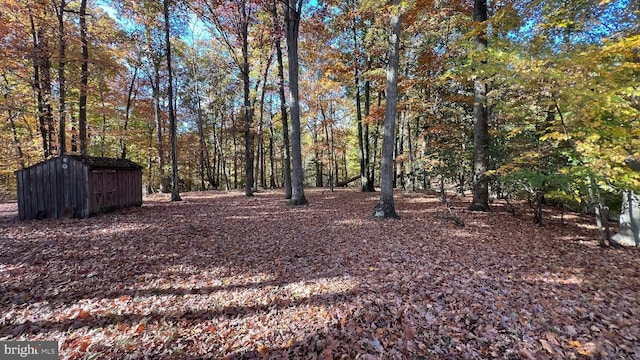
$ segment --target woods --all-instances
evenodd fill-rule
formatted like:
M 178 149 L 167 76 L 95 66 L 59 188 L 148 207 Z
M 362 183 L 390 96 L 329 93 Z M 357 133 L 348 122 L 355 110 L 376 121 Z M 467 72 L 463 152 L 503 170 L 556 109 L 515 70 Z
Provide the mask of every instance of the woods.
M 567 9 L 562 1 L 509 0 L 501 3 L 446 1 L 412 1 L 399 4 L 381 1 L 324 2 L 240 0 L 225 4 L 209 1 L 134 2 L 126 0 L 94 1 L 9 1 L 0 33 L 2 80 L 2 140 L 11 145 L 1 152 L 0 186 L 3 198 L 14 198 L 16 170 L 65 153 L 127 158 L 146 166 L 143 180 L 148 192 L 172 192 L 177 200 L 181 191 L 244 187 L 247 197 L 262 188 L 281 187 L 292 204 L 305 204 L 304 187 L 312 185 L 332 187 L 361 175 L 357 184 L 364 192 L 381 188 L 388 198 L 387 181 L 396 189 L 419 191 L 455 186 L 460 194 L 471 191 L 473 210 L 490 211 L 490 197 L 562 203 L 574 210 L 590 212 L 608 207 L 618 213 L 620 195 L 624 190 L 638 191 L 640 176 L 624 160 L 640 158 L 638 75 L 639 32 L 636 2 L 626 0 L 586 1 Z M 387 39 L 395 29 L 388 24 L 395 13 L 402 19 L 398 34 L 397 94 L 389 93 L 387 68 L 394 63 Z
M 406 0 L 4 0 L 0 15 L 0 137 L 0 237 L 0 341 L 56 340 L 62 358 L 265 359 L 640 359 L 640 279 L 638 275 L 640 231 L 640 2 L 633 0 Z

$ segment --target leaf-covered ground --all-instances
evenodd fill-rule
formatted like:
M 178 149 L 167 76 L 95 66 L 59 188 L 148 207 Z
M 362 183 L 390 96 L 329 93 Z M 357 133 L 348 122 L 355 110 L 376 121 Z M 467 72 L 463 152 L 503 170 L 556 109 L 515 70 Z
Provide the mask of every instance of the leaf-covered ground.
M 457 229 L 445 209 L 434 196 L 396 193 L 396 206 L 402 220 L 377 220 L 371 217 L 378 195 L 342 189 L 334 193 L 324 190 L 306 190 L 310 206 L 288 207 L 279 192 L 264 191 L 249 199 L 237 192 L 183 193 L 184 202 L 170 203 L 165 195 L 150 197 L 143 206 L 81 220 L 16 221 L 15 204 L 0 205 L 0 340 L 58 340 L 62 358 L 156 358 L 197 359 L 201 358 L 340 359 L 478 359 L 497 358 L 520 359 L 640 359 L 640 251 L 633 249 L 602 249 L 595 246 L 597 235 L 588 218 L 568 214 L 564 227 L 556 213 L 547 208 L 544 227 L 534 227 L 524 206 L 515 218 L 496 203 L 491 214 L 467 212 L 463 199 L 456 199 L 454 209 L 467 225 Z

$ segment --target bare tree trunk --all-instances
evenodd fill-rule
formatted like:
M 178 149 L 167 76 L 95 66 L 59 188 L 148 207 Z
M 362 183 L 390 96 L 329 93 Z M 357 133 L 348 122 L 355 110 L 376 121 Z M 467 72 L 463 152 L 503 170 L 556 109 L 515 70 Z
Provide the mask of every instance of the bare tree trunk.
M 288 0 L 288 7 L 285 12 L 285 17 L 287 41 L 287 47 L 289 63 L 289 78 L 290 100 L 292 131 L 291 129 L 292 141 L 292 158 L 293 162 L 292 191 L 291 205 L 302 205 L 309 204 L 304 194 L 304 172 L 302 162 L 300 124 L 299 91 L 298 86 L 298 42 L 299 26 L 302 4 L 303 0 Z
M 473 199 L 469 209 L 473 211 L 489 211 L 488 198 L 488 180 L 486 173 L 488 169 L 489 149 L 488 117 L 487 96 L 487 84 L 478 74 L 474 82 L 474 145 L 473 168 Z M 473 20 L 477 23 L 484 23 L 487 19 L 487 0 L 474 0 Z M 478 51 L 485 52 L 487 47 L 486 25 L 482 24 L 483 28 L 479 35 L 476 36 L 475 40 Z
M 265 189 L 266 185 L 264 173 L 264 136 L 263 132 L 264 122 L 264 105 L 267 86 L 267 78 L 273 57 L 273 54 L 270 54 L 267 60 L 267 63 L 264 70 L 262 82 L 262 86 L 260 98 L 258 133 L 257 139 L 256 160 L 254 185 L 254 190 L 258 191 L 258 183 Z
M 153 152 L 149 151 L 147 159 L 147 192 L 152 194 L 153 190 L 153 173 L 152 169 L 153 163 L 153 158 L 152 153 Z M 150 122 L 147 124 L 148 130 L 148 149 L 152 149 L 154 141 L 153 135 L 155 126 L 155 122 Z
M 174 107 L 173 85 L 172 64 L 170 34 L 169 9 L 169 0 L 163 0 L 163 8 L 165 32 L 166 56 L 168 75 L 168 93 L 169 115 L 171 142 L 172 166 L 172 180 L 171 201 L 182 201 L 181 197 L 179 193 L 178 155 L 177 146 L 177 128 L 176 117 Z
M 87 151 L 87 94 L 88 78 L 89 74 L 88 70 L 89 56 L 87 35 L 86 10 L 87 0 L 81 0 L 79 12 L 80 33 L 82 52 L 81 79 L 79 102 L 79 129 L 80 151 L 81 155 L 86 156 L 88 152 Z
M 66 4 L 66 0 L 60 0 L 60 4 L 56 9 L 58 21 L 59 60 L 58 71 L 59 97 L 59 121 L 58 154 L 62 155 L 66 153 L 66 79 L 65 75 L 66 59 L 66 43 L 64 25 L 64 15 Z
M 148 26 L 145 30 L 145 36 L 153 68 L 153 77 L 149 77 L 152 87 L 152 93 L 154 109 L 154 120 L 156 125 L 157 133 L 158 168 L 159 172 L 159 186 L 161 194 L 170 192 L 169 180 L 165 174 L 165 163 L 166 161 L 164 151 L 164 128 L 161 114 L 160 97 L 161 96 L 160 89 L 160 59 L 154 55 L 154 50 L 152 46 L 152 35 Z
M 246 8 L 247 2 L 242 2 L 242 18 L 240 34 L 242 38 L 242 57 L 241 72 L 243 84 L 244 112 L 244 127 L 245 149 L 244 153 L 245 157 L 245 196 L 253 196 L 253 136 L 251 129 L 253 122 L 253 118 L 252 103 L 250 97 L 250 76 L 248 46 L 248 33 L 249 15 Z
M 21 168 L 24 169 L 25 167 L 24 155 L 19 140 L 15 123 L 16 114 L 13 110 L 13 105 L 8 105 L 7 108 L 8 118 L 10 125 L 12 133 L 13 139 L 13 145 L 16 149 L 18 153 L 18 158 L 20 162 Z M 5 82 L 6 86 L 3 96 L 6 102 L 10 98 L 9 91 L 9 82 L 5 74 L 3 74 L 3 78 Z
M 333 170 L 334 184 L 338 185 L 337 184 L 339 180 L 339 164 L 336 152 L 336 150 L 334 132 L 333 123 L 329 123 L 330 130 L 329 128 L 330 133 L 331 145 L 332 152 L 331 157 L 332 155 L 332 161 L 334 169 Z
M 283 163 L 283 170 L 284 174 L 283 178 L 284 184 L 285 199 L 291 199 L 292 195 L 291 168 L 290 146 L 289 135 L 289 130 L 287 108 L 285 94 L 284 80 L 283 59 L 281 44 L 281 34 L 277 12 L 276 0 L 273 0 L 273 18 L 276 29 L 275 28 L 276 37 L 275 42 L 278 66 L 278 80 L 279 90 L 280 106 L 283 130 L 283 144 L 284 150 Z
M 378 147 L 380 129 L 380 122 L 376 121 L 375 131 L 373 137 L 374 137 L 373 144 L 373 154 L 370 171 L 371 171 L 370 179 L 371 179 L 373 184 L 375 184 L 375 177 L 376 179 L 375 173 L 378 156 L 379 156 Z M 377 106 L 380 107 L 382 98 L 382 92 L 378 92 L 378 97 Z
M 206 150 L 207 144 L 206 146 L 204 127 L 204 121 L 202 111 L 200 96 L 198 86 L 198 81 L 196 78 L 195 93 L 197 104 L 197 122 L 199 142 L 199 166 L 200 188 L 203 192 L 207 187 L 205 184 L 205 174 L 208 168 L 207 164 L 207 160 L 205 159 L 207 151 Z
M 393 9 L 390 21 L 389 54 L 387 73 L 387 77 L 386 94 L 387 98 L 385 110 L 384 132 L 382 156 L 381 177 L 381 188 L 380 199 L 375 208 L 374 217 L 391 218 L 399 218 L 395 210 L 393 194 L 393 166 L 395 126 L 397 110 L 398 77 L 399 61 L 399 47 L 401 31 L 401 27 L 399 11 L 401 0 L 393 0 Z
M 221 115 L 221 120 L 220 133 L 218 137 L 217 135 L 215 141 L 215 145 L 217 148 L 218 158 L 217 162 L 218 166 L 217 176 L 220 177 L 221 172 L 224 178 L 225 190 L 228 191 L 231 189 L 230 178 L 227 168 L 226 156 L 223 150 L 223 143 L 226 149 L 227 142 L 227 138 L 224 138 L 223 135 L 225 131 L 224 110 Z M 215 133 L 215 126 L 214 131 Z M 220 181 L 217 182 L 220 183 Z
M 328 162 L 327 166 L 328 172 L 328 179 L 331 193 L 334 191 L 334 163 L 335 163 L 333 147 L 333 140 L 330 136 L 329 131 L 330 122 L 325 115 L 324 109 L 320 106 L 321 114 L 323 119 L 323 123 L 325 139 L 325 146 L 327 149 L 327 153 Z
M 103 84 L 101 84 L 99 88 L 99 94 L 101 102 L 102 108 L 102 125 L 100 139 L 101 137 L 100 148 L 100 156 L 104 157 L 105 155 L 106 136 L 107 124 L 107 119 L 105 111 L 106 107 L 107 107 L 105 99 L 104 94 Z
M 45 97 L 40 72 L 46 69 L 41 69 L 42 59 L 45 55 L 42 46 L 40 38 L 40 32 L 36 31 L 34 19 L 29 7 L 29 13 L 31 32 L 33 43 L 33 60 L 34 77 L 32 86 L 36 93 L 39 127 L 42 141 L 43 155 L 46 160 L 50 155 L 50 144 L 47 140 L 48 131 L 45 113 Z
M 233 168 L 234 175 L 233 173 L 234 181 L 234 189 L 238 189 L 239 185 L 238 172 L 238 143 L 236 133 L 236 125 L 237 125 L 235 116 L 233 114 L 232 117 L 232 129 L 233 157 L 233 162 L 234 170 Z
M 415 160 L 414 145 L 412 137 L 411 125 L 408 120 L 407 125 L 407 139 L 409 155 L 409 174 L 411 182 L 411 191 L 414 192 L 416 191 L 416 180 L 417 176 L 415 169 Z M 416 130 L 419 125 L 419 121 L 416 121 Z
M 368 192 L 375 192 L 373 173 L 371 162 L 371 157 L 369 133 L 369 125 L 367 119 L 370 113 L 370 95 L 371 91 L 370 89 L 371 85 L 369 80 L 366 80 L 364 86 L 364 114 L 365 120 L 363 128 L 364 159 L 364 166 L 366 173 L 367 182 L 366 187 Z M 369 59 L 367 66 L 370 71 L 371 68 L 371 62 Z
M 123 133 L 119 140 L 120 144 L 121 152 L 120 158 L 126 159 L 127 153 L 127 148 L 126 143 L 124 140 L 126 133 L 128 129 L 128 126 L 132 104 L 132 100 L 134 96 L 134 87 L 137 77 L 138 68 L 136 67 L 134 71 L 127 95 L 127 99 L 125 111 L 125 120 L 123 126 Z M 86 122 L 85 124 L 85 132 L 86 130 Z
M 354 59 L 355 63 L 354 68 L 355 101 L 356 105 L 357 137 L 358 135 L 358 156 L 360 173 L 361 183 L 361 191 L 364 192 L 368 191 L 367 185 L 368 183 L 368 174 L 365 165 L 365 156 L 364 149 L 363 128 L 360 87 L 358 59 Z M 353 41 L 354 47 L 354 54 L 357 50 L 357 36 L 356 21 L 354 16 L 352 24 Z
M 398 175 L 402 189 L 406 192 L 406 176 L 404 154 L 404 149 L 405 133 L 407 125 L 406 118 L 406 111 L 402 110 L 399 115 L 399 120 L 400 124 L 398 134 L 398 150 L 395 155 L 396 158 L 400 157 L 400 161 L 396 161 L 396 164 L 399 170 Z
M 275 156 L 274 149 L 274 135 L 273 118 L 273 114 L 271 114 L 269 125 L 270 136 L 269 137 L 269 149 L 270 171 L 269 184 L 270 188 L 275 188 L 278 186 L 276 182 Z
M 323 187 L 323 170 L 322 155 L 320 150 L 319 131 L 318 127 L 314 125 L 313 131 L 312 129 L 313 135 L 314 160 L 316 180 L 315 183 L 316 187 Z

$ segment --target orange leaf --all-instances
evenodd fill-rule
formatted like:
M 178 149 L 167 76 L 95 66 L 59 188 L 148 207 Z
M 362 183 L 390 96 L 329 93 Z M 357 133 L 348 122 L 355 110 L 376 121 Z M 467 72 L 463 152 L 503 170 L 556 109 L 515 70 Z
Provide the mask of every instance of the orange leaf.
M 259 354 L 262 355 L 266 354 L 268 351 L 269 350 L 267 346 L 263 345 L 258 346 L 258 350 L 257 348 Z
M 77 317 L 80 319 L 85 320 L 89 318 L 90 317 L 90 313 L 88 311 L 84 310 L 80 310 Z
M 139 334 L 140 333 L 144 331 L 146 327 L 146 326 L 143 322 L 143 324 L 138 325 L 138 327 L 137 327 L 135 332 Z
M 86 352 L 87 349 L 91 343 L 87 340 L 86 339 L 81 342 L 79 349 L 80 352 Z
M 345 325 L 347 321 L 345 317 L 342 317 L 340 320 L 340 324 L 341 326 L 345 326 Z
M 217 328 L 215 326 L 211 325 L 210 325 L 206 327 L 206 331 L 210 332 L 212 333 L 217 331 Z

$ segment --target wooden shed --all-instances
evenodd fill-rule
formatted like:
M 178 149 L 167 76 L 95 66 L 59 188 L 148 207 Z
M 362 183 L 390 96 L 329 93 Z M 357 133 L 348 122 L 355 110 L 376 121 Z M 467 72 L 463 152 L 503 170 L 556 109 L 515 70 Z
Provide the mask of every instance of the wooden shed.
M 17 195 L 20 220 L 28 219 L 57 218 L 63 216 L 73 216 L 79 218 L 86 218 L 97 213 L 123 208 L 142 205 L 142 167 L 129 160 L 98 157 L 86 157 L 75 155 L 65 155 L 47 160 L 16 172 L 17 182 Z

